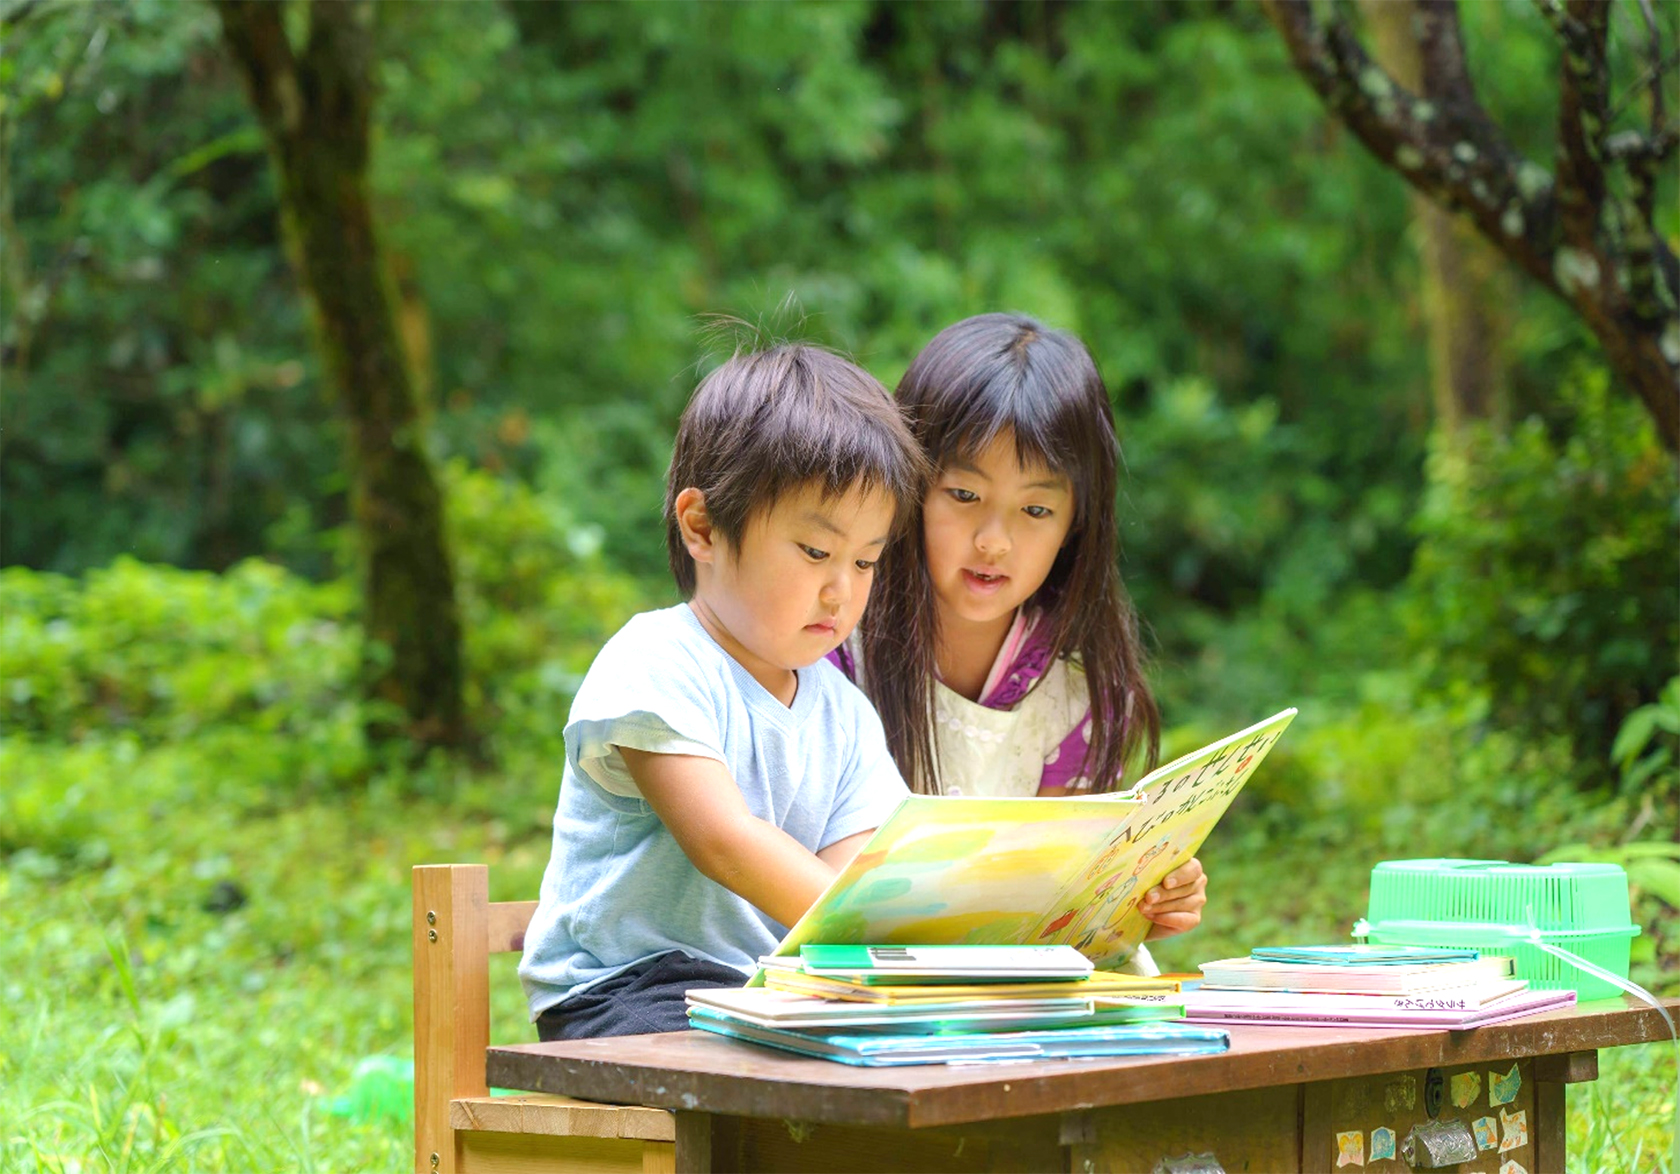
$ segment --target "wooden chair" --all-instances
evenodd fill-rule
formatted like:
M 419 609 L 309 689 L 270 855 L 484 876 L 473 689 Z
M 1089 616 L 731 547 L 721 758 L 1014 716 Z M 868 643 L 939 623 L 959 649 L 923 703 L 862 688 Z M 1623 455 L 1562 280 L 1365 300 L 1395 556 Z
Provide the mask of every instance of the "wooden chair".
M 413 869 L 415 1161 L 418 1174 L 516 1174 L 557 1170 L 648 1174 L 675 1171 L 674 1118 L 669 1111 L 637 1106 L 616 1106 L 546 1095 L 489 1096 L 486 1078 L 486 1050 L 489 1046 L 489 955 L 519 951 L 537 902 L 490 903 L 486 865 L 425 865 Z

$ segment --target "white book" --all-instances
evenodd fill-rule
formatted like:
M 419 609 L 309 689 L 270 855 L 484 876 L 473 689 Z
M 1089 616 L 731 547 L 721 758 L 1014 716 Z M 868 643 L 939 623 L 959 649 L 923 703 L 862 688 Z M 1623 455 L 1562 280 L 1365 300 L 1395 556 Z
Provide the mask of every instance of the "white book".
M 1241 957 L 1202 964 L 1203 989 L 1218 989 L 1407 995 L 1485 983 L 1510 978 L 1514 969 L 1511 958 L 1491 954 L 1472 961 L 1416 965 L 1350 966 L 1263 962 Z

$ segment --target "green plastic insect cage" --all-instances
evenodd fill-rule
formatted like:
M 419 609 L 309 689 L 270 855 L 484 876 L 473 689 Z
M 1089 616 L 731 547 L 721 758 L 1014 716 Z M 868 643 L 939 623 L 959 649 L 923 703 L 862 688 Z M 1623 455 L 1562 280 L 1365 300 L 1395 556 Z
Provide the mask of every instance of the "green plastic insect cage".
M 1581 1001 L 1618 995 L 1617 987 L 1532 944 L 1535 930 L 1547 945 L 1563 949 L 1621 978 L 1628 976 L 1631 940 L 1641 931 L 1631 920 L 1628 881 L 1623 867 L 1605 863 L 1514 864 L 1501 861 L 1454 859 L 1419 859 L 1380 862 L 1373 868 L 1368 917 L 1355 925 L 1354 936 L 1372 943 L 1471 948 L 1514 958 L 1516 975 L 1535 989 L 1575 989 Z

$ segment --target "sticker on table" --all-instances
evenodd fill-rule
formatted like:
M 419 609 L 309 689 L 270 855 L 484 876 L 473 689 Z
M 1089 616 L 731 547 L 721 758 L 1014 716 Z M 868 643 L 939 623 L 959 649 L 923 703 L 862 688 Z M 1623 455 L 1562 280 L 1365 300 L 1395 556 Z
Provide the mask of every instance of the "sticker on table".
M 1505 1076 L 1494 1072 L 1488 1072 L 1488 1091 L 1490 1107 L 1496 1107 L 1508 1104 L 1515 1100 L 1521 1086 L 1521 1079 L 1518 1065 L 1514 1062 L 1511 1070 Z
M 1499 1167 L 1499 1174 L 1528 1174 L 1525 1168 L 1514 1160 L 1507 1160 Z
M 1500 1115 L 1502 1135 L 1499 1145 L 1500 1152 L 1512 1150 L 1528 1144 L 1528 1130 L 1525 1110 L 1520 1110 L 1511 1115 L 1501 1108 Z
M 1351 1165 L 1363 1167 L 1365 1163 L 1364 1144 L 1364 1131 L 1350 1131 L 1336 1133 L 1338 1156 L 1336 1165 L 1339 1168 Z
M 1492 1117 L 1477 1118 L 1473 1123 L 1473 1129 L 1478 1151 L 1491 1151 L 1498 1148 L 1498 1122 Z
M 1457 1074 L 1452 1077 L 1450 1082 L 1452 1104 L 1459 1108 L 1465 1108 L 1474 1104 L 1480 1095 L 1481 1079 L 1477 1072 L 1471 1071 Z
M 1397 1114 L 1414 1110 L 1416 1103 L 1416 1079 L 1408 1074 L 1386 1084 L 1384 1091 L 1385 1106 L 1389 1114 Z
M 1371 1134 L 1370 1160 L 1394 1159 L 1396 1155 L 1396 1135 L 1394 1131 L 1386 1127 L 1380 1127 L 1373 1130 Z

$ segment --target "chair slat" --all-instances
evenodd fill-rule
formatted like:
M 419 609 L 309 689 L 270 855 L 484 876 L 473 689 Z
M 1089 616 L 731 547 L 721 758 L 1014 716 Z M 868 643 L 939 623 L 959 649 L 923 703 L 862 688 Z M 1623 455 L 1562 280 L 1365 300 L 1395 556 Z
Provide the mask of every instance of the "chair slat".
M 488 905 L 488 952 L 493 955 L 502 953 L 519 952 L 523 950 L 525 933 L 537 907 L 537 902 L 532 901 L 516 902 L 495 902 Z

